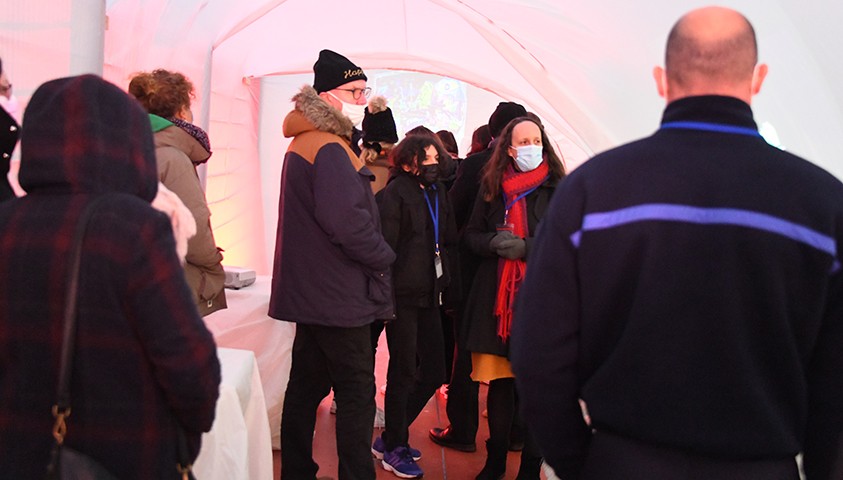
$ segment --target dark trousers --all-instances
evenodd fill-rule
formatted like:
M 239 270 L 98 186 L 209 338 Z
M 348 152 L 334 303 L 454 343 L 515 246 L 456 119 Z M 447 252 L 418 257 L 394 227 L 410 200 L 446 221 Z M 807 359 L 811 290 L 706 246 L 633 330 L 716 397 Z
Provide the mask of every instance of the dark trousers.
M 319 466 L 313 461 L 312 449 L 317 407 L 332 387 L 337 401 L 336 432 L 339 480 L 372 480 L 376 477 L 370 450 L 375 409 L 374 394 L 374 365 L 371 347 L 371 330 L 369 325 L 351 328 L 327 327 L 298 324 L 294 341 L 290 377 L 284 400 L 281 428 L 281 480 L 313 480 L 316 476 Z
M 509 445 L 513 426 L 519 416 L 517 412 L 519 407 L 514 378 L 501 378 L 490 381 L 487 398 L 489 433 L 489 445 L 493 448 L 497 448 L 505 452 Z M 526 427 L 521 426 L 524 437 L 524 446 L 522 452 L 522 458 L 537 458 L 541 456 L 538 447 L 532 439 Z
M 471 380 L 472 365 L 471 352 L 464 348 L 460 338 L 460 317 L 455 322 L 455 329 L 456 337 L 454 358 L 446 406 L 446 410 L 450 424 L 450 429 L 453 440 L 462 443 L 471 443 L 475 442 L 479 419 L 478 403 L 479 383 Z
M 674 480 L 800 480 L 795 458 L 776 460 L 741 461 L 710 458 L 649 444 L 603 432 L 597 432 L 593 436 L 582 475 L 581 480 L 612 480 L 616 479 L 635 480 L 667 479 Z
M 396 309 L 396 319 L 386 324 L 387 341 L 390 355 L 387 376 L 387 385 L 384 408 L 386 425 L 383 437 L 387 451 L 408 444 L 408 429 L 435 392 L 444 382 L 446 375 L 442 329 L 438 306 L 426 308 L 411 307 L 398 305 Z
M 377 349 L 380 337 L 385 328 L 385 322 L 382 320 L 375 320 L 371 325 L 371 333 L 372 351 L 373 357 L 376 357 Z
M 455 342 L 456 338 L 455 329 L 456 331 L 455 319 L 456 313 L 448 313 L 444 307 L 440 307 L 440 317 L 442 321 L 445 359 L 445 364 L 447 369 L 445 383 L 449 384 L 452 371 L 452 366 L 454 362 L 454 358 L 456 347 Z

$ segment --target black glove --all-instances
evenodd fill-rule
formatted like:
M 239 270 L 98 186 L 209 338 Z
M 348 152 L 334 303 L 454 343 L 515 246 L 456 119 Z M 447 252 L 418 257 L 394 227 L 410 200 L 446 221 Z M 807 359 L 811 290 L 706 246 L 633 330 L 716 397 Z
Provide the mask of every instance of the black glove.
M 516 238 L 503 240 L 496 249 L 496 253 L 500 256 L 510 260 L 520 259 L 524 257 L 526 253 L 526 242 L 523 238 L 515 237 Z
M 495 234 L 491 239 L 489 243 L 489 247 L 493 252 L 497 252 L 498 249 L 503 242 L 510 240 L 518 239 L 518 237 L 509 231 L 500 231 Z

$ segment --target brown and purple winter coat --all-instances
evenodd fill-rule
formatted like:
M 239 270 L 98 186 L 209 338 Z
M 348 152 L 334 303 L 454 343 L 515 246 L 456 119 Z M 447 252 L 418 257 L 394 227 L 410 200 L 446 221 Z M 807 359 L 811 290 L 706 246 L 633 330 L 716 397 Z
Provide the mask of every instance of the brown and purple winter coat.
M 382 237 L 378 211 L 370 186 L 373 176 L 350 148 L 352 129 L 351 121 L 319 97 L 312 87 L 306 86 L 293 98 L 296 108 L 285 117 L 283 128 L 284 135 L 293 139 L 285 156 L 282 173 L 276 246 L 269 314 L 273 318 L 305 324 L 342 327 L 355 327 L 365 325 L 376 319 L 392 318 L 393 304 L 389 268 L 396 256 Z

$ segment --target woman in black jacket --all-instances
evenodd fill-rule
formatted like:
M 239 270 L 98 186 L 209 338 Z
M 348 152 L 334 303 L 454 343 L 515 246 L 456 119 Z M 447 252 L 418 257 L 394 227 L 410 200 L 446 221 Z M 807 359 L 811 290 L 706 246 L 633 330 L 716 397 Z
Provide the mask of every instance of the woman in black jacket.
M 385 403 L 386 426 L 383 435 L 375 440 L 372 449 L 374 454 L 383 460 L 383 467 L 406 479 L 420 477 L 423 473 L 415 462 L 420 456 L 420 452 L 408 446 L 408 428 L 440 385 L 445 381 L 446 373 L 442 328 L 439 312 L 444 290 L 451 280 L 457 234 L 453 213 L 445 190 L 439 179 L 439 161 L 448 155 L 434 138 L 426 136 L 407 136 L 392 152 L 393 173 L 380 201 L 380 211 L 384 238 L 397 255 L 392 272 L 397 318 L 385 326 L 390 355 Z
M 545 213 L 555 186 L 565 174 L 562 162 L 551 146 L 542 126 L 530 117 L 520 117 L 511 121 L 503 130 L 491 158 L 484 168 L 480 191 L 465 233 L 465 242 L 472 251 L 484 258 L 474 278 L 465 311 L 465 335 L 468 350 L 472 352 L 472 380 L 489 382 L 487 405 L 490 435 L 487 445 L 487 461 L 477 480 L 498 480 L 505 472 L 509 436 L 516 410 L 514 377 L 507 357 L 513 306 L 519 285 L 526 272 L 526 260 L 538 223 Z M 526 439 L 517 480 L 539 480 L 540 455 L 529 437 L 529 432 L 525 432 Z

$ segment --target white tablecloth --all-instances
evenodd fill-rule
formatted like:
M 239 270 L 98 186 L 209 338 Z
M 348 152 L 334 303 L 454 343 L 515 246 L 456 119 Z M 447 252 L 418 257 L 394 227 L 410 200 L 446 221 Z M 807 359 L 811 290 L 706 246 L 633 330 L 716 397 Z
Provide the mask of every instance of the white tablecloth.
M 239 290 L 226 289 L 228 308 L 212 313 L 204 318 L 206 325 L 212 333 L 219 347 L 224 347 L 250 350 L 254 352 L 257 362 L 266 402 L 273 449 L 280 449 L 280 427 L 284 396 L 291 366 L 292 347 L 295 334 L 295 324 L 287 322 L 279 321 L 267 316 L 269 302 L 271 278 L 267 276 L 258 276 L 254 284 Z
M 222 379 L 219 398 L 216 407 L 216 416 L 211 431 L 203 434 L 201 451 L 193 466 L 193 470 L 198 480 L 271 480 L 273 476 L 272 455 L 268 421 L 261 382 L 254 355 L 251 351 L 225 348 L 218 348 L 218 355 L 222 368 Z

